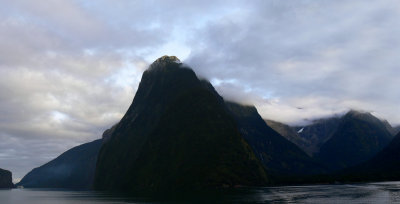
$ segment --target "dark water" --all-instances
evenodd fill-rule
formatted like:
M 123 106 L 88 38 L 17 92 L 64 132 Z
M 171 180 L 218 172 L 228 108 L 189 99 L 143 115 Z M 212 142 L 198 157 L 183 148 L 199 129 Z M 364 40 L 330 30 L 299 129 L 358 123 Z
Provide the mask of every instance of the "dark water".
M 325 203 L 400 203 L 400 182 L 386 182 L 384 183 L 374 183 L 347 185 L 319 185 L 297 186 L 289 186 L 258 188 L 252 188 L 242 189 L 215 197 L 202 196 L 192 197 L 187 200 L 164 201 L 159 199 L 138 197 L 125 197 L 94 192 L 64 191 L 57 191 L 41 189 L 41 190 L 18 189 L 10 190 L 0 190 L 0 204 L 69 204 L 73 203 L 92 204 L 109 204 L 132 203 Z

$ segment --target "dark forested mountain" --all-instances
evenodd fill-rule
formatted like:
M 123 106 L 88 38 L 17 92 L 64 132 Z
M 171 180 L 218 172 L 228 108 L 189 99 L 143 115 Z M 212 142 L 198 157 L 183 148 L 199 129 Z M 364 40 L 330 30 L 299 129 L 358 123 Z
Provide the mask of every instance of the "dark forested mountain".
M 227 106 L 233 115 L 237 122 L 242 135 L 253 149 L 257 156 L 265 166 L 270 173 L 280 176 L 287 176 L 313 174 L 320 173 L 324 171 L 322 167 L 298 147 L 283 137 L 270 127 L 266 123 L 261 117 L 254 106 L 245 106 L 229 102 L 226 102 Z
M 344 170 L 343 173 L 345 175 L 345 179 L 352 181 L 370 181 L 393 180 L 400 180 L 400 132 L 391 142 L 388 146 L 371 159 L 366 162 L 349 169 Z
M 13 188 L 14 186 L 13 182 L 12 181 L 12 173 L 10 171 L 6 170 L 0 168 L 0 189 L 6 189 Z
M 261 163 L 254 154 L 251 148 L 242 137 L 234 119 L 226 108 L 222 98 L 209 88 L 210 84 L 201 82 L 192 70 L 183 66 L 176 57 L 165 56 L 155 61 L 143 74 L 140 84 L 130 108 L 116 127 L 108 141 L 104 143 L 99 154 L 94 185 L 95 189 L 101 190 L 140 191 L 162 192 L 180 190 L 194 190 L 212 187 L 243 185 L 261 185 L 267 183 L 267 176 Z
M 80 145 L 69 150 L 59 156 L 53 160 L 39 167 L 34 169 L 24 176 L 22 180 L 16 185 L 31 188 L 63 188 L 86 189 L 90 188 L 92 184 L 98 152 L 102 144 L 102 140 L 95 140 L 95 141 Z
M 351 111 L 341 118 L 341 119 L 338 127 L 328 141 L 321 146 L 320 151 L 317 155 L 318 159 L 332 170 L 337 170 L 356 165 L 365 161 L 371 158 L 389 144 L 393 136 L 388 130 L 384 122 L 375 117 L 369 113 L 363 113 L 355 111 Z

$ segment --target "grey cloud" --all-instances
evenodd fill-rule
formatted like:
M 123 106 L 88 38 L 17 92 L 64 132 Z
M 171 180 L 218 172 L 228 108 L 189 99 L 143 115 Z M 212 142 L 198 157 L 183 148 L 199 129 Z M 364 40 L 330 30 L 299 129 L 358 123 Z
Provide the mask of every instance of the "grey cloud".
M 20 178 L 31 169 L 48 161 L 72 146 L 101 137 L 101 133 L 121 118 L 131 102 L 142 73 L 149 63 L 145 59 L 154 54 L 168 42 L 183 41 L 187 33 L 180 30 L 189 32 L 196 23 L 200 25 L 219 13 L 217 12 L 225 1 L 215 1 L 209 4 L 202 2 L 161 1 L 157 2 L 135 1 L 100 1 L 95 3 L 87 1 L 62 1 L 62 0 L 39 2 L 17 0 L 10 2 L 1 0 L 0 15 L 0 132 L 2 139 L 0 150 L 0 166 L 13 171 L 16 178 Z
M 239 86 L 248 85 L 254 94 L 275 102 L 276 108 L 265 109 L 263 104 L 258 104 L 259 110 L 265 117 L 276 118 L 284 122 L 294 122 L 313 117 L 317 117 L 343 111 L 350 108 L 365 109 L 377 112 L 386 117 L 393 123 L 400 123 L 400 116 L 395 114 L 399 112 L 400 95 L 398 91 L 399 83 L 397 79 L 399 59 L 394 56 L 400 51 L 399 47 L 400 39 L 394 36 L 400 35 L 399 24 L 399 5 L 391 0 L 375 2 L 353 1 L 284 1 L 268 1 L 255 5 L 252 10 L 239 18 L 235 16 L 227 16 L 205 27 L 201 34 L 194 36 L 191 42 L 196 45 L 187 61 L 203 76 L 221 79 L 234 79 Z M 292 110 L 290 114 L 285 114 L 280 109 Z M 304 109 L 296 109 L 300 105 Z

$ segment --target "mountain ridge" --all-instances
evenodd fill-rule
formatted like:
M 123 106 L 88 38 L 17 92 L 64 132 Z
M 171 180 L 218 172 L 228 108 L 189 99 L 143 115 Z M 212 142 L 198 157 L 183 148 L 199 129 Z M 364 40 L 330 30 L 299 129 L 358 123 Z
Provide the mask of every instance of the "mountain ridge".
M 59 188 L 82 189 L 91 189 L 98 152 L 102 143 L 101 139 L 79 145 L 68 150 L 52 160 L 39 167 L 35 168 L 26 174 L 16 186 L 22 186 L 26 188 Z
M 268 126 L 258 113 L 257 109 L 253 106 L 246 106 L 230 102 L 226 102 L 228 109 L 231 111 L 237 122 L 242 135 L 253 149 L 257 156 L 272 175 L 273 174 L 277 177 L 293 177 L 321 173 L 325 171 L 323 167 L 310 157 L 301 149 Z
M 383 122 L 371 114 L 354 111 L 353 110 L 348 112 L 345 116 L 343 116 L 338 127 L 329 140 L 322 145 L 320 152 L 315 156 L 323 163 L 333 170 L 338 170 L 359 164 L 371 158 L 389 144 L 393 137 Z
M 318 119 L 319 120 L 314 120 L 311 124 L 304 126 L 290 126 L 276 121 L 270 120 L 265 119 L 266 123 L 270 125 L 273 129 L 279 133 L 287 139 L 295 144 L 308 154 L 309 156 L 313 156 L 314 154 L 318 153 L 321 146 L 330 138 L 337 127 L 340 119 L 336 115 L 335 117 Z

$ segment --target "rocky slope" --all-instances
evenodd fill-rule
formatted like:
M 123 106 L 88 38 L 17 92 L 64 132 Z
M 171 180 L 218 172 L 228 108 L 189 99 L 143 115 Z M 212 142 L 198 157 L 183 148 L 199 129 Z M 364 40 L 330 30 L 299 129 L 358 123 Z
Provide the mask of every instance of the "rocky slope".
M 334 131 L 337 129 L 340 119 L 339 117 L 334 117 L 330 118 L 320 119 L 314 121 L 310 124 L 305 126 L 296 126 L 292 127 L 275 121 L 270 120 L 266 120 L 268 125 L 287 139 L 295 144 L 308 154 L 309 156 L 313 156 L 315 154 L 319 152 L 321 146 L 332 136 Z
M 310 147 L 312 146 L 311 142 L 301 137 L 295 127 L 292 127 L 286 124 L 281 123 L 276 121 L 270 120 L 265 119 L 265 121 L 269 127 L 270 127 L 291 142 L 295 144 L 310 156 L 312 156 L 312 152 Z
M 266 123 L 261 117 L 254 106 L 248 106 L 240 105 L 235 103 L 227 102 L 227 106 L 233 115 L 237 122 L 242 135 L 252 148 L 258 157 L 267 169 L 269 173 L 276 177 L 292 177 L 305 175 L 316 174 L 324 172 L 324 168 L 293 143 L 289 141 L 282 136 L 266 124 Z
M 315 120 L 312 124 L 306 126 L 302 126 L 294 127 L 299 136 L 300 137 L 305 140 L 309 142 L 310 146 L 308 147 L 307 148 L 307 152 L 311 152 L 309 153 L 314 156 L 314 155 L 320 151 L 321 146 L 331 138 L 338 127 L 341 119 L 338 117 L 330 117 L 332 118 L 327 118 Z

